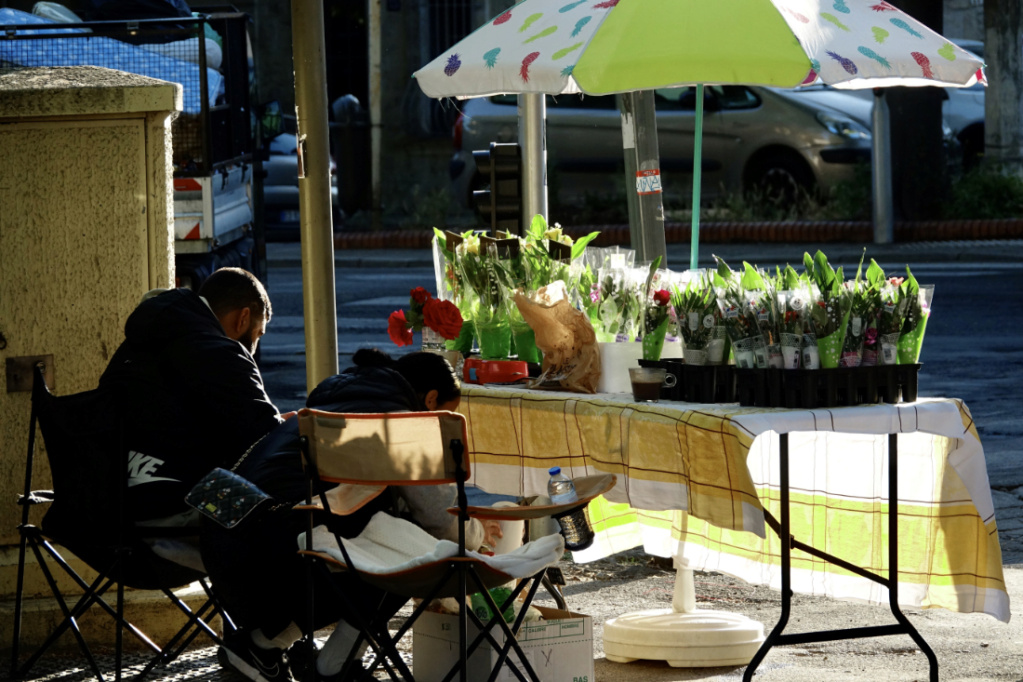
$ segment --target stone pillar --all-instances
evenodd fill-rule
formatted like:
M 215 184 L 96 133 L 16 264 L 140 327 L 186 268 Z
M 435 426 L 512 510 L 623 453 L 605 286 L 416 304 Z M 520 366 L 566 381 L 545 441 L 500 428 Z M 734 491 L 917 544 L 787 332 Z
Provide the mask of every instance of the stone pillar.
M 0 640 L 10 643 L 11 611 L 16 581 L 19 508 L 14 502 L 23 487 L 30 412 L 30 393 L 17 390 L 14 379 L 25 360 L 45 355 L 54 379 L 53 393 L 64 395 L 92 389 L 123 337 L 125 320 L 148 289 L 173 286 L 173 212 L 170 120 L 182 106 L 181 85 L 97 67 L 26 68 L 0 74 L 0 242 L 0 357 L 6 371 L 0 377 L 0 483 L 0 525 Z M 26 651 L 42 641 L 51 617 L 59 612 L 33 559 L 28 564 L 26 593 L 31 599 L 23 624 L 23 645 Z M 33 488 L 49 488 L 49 473 L 39 437 Z M 97 633 L 112 639 L 112 628 L 105 626 Z M 38 524 L 45 504 L 29 520 Z

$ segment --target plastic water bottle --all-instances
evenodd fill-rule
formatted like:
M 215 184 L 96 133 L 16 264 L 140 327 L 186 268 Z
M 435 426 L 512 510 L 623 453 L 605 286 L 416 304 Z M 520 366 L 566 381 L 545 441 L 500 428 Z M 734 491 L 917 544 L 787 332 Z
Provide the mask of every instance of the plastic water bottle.
M 594 535 L 585 514 L 585 506 L 581 505 L 573 511 L 555 517 L 561 526 L 561 531 L 565 541 L 565 547 L 569 550 L 582 550 L 587 548 L 593 543 Z M 556 466 L 549 469 L 550 477 L 548 484 L 548 494 L 552 504 L 567 504 L 578 500 L 573 481 L 562 473 L 560 467 Z

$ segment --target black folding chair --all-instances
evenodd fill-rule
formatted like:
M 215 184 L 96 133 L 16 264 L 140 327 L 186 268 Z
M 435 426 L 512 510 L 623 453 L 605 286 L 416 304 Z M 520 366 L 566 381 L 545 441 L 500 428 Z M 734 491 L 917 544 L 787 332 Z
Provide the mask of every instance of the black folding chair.
M 64 633 L 70 631 L 96 677 L 102 681 L 103 676 L 77 621 L 93 606 L 108 614 L 115 622 L 115 680 L 121 680 L 123 633 L 125 629 L 155 653 L 135 679 L 141 680 L 158 665 L 170 663 L 203 631 L 219 645 L 223 641 L 209 623 L 219 614 L 225 628 L 234 628 L 226 614 L 221 610 L 203 573 L 156 555 L 146 539 L 179 539 L 198 533 L 194 528 L 137 528 L 125 518 L 128 452 L 123 442 L 119 410 L 109 391 L 101 389 L 60 397 L 51 395 L 40 368 L 35 368 L 24 490 L 18 501 L 22 509 L 11 665 L 11 677 L 25 677 L 38 660 Z M 30 548 L 64 618 L 25 662 L 19 662 L 26 550 Z M 188 617 L 185 625 L 162 647 L 124 617 L 124 588 L 159 590 Z M 32 490 L 36 427 L 38 422 L 52 474 L 53 490 Z M 207 595 L 205 603 L 194 612 L 172 590 L 198 581 Z M 58 584 L 54 567 L 59 567 L 83 592 L 71 605 Z M 99 575 L 87 582 L 62 555 L 66 549 Z M 29 509 L 40 504 L 49 504 L 40 526 L 29 523 Z M 107 600 L 111 589 L 117 596 L 112 606 Z

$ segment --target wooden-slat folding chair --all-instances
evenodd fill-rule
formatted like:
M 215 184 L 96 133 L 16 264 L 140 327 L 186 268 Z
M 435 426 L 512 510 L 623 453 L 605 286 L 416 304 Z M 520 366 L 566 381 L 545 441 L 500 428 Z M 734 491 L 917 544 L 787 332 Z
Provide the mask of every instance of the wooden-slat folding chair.
M 356 614 L 359 639 L 341 673 L 362 665 L 356 657 L 362 642 L 367 642 L 377 655 L 374 665 L 382 665 L 393 680 L 415 680 L 395 646 L 433 599 L 452 598 L 458 603 L 459 646 L 457 660 L 445 678 L 466 680 L 467 658 L 486 640 L 499 655 L 490 679 L 494 681 L 504 665 L 518 680 L 538 682 L 538 678 L 515 638 L 547 567 L 557 563 L 564 551 L 564 541 L 558 533 L 535 540 L 508 554 L 490 557 L 466 550 L 464 524 L 470 517 L 464 486 L 471 470 L 465 446 L 465 417 L 449 412 L 366 414 L 338 414 L 305 409 L 298 413 L 303 453 L 311 473 L 309 507 L 340 515 L 352 514 L 390 486 L 457 484 L 457 507 L 449 509 L 459 517 L 458 543 L 436 539 L 410 522 L 378 512 L 358 536 L 347 540 L 321 526 L 300 536 L 300 550 L 322 570 L 346 571 L 362 582 L 393 594 L 422 600 L 393 636 L 388 632 L 388 616 L 373 619 L 373 614 Z M 478 515 L 498 519 L 524 519 L 561 512 L 584 503 L 613 486 L 615 477 L 607 475 L 595 486 L 582 482 L 591 495 L 567 506 L 533 507 L 471 508 Z M 466 594 L 479 592 L 496 616 L 484 623 L 467 604 Z M 505 603 L 496 605 L 488 589 L 519 581 Z M 520 610 L 511 624 L 500 615 L 525 591 Z M 339 485 L 313 499 L 315 479 Z M 470 643 L 467 628 L 470 621 L 479 632 Z M 494 630 L 504 631 L 505 642 L 502 646 L 494 636 Z

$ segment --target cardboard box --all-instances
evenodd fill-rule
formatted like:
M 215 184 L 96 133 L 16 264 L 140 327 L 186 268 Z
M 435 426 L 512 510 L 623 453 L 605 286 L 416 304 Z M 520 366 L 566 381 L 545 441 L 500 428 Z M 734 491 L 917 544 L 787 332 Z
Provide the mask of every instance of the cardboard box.
M 519 643 L 541 682 L 594 682 L 594 664 L 592 619 L 586 615 L 537 606 L 545 620 L 523 624 L 518 635 Z M 422 614 L 413 627 L 413 672 L 418 682 L 440 682 L 457 660 L 458 636 L 457 616 L 427 612 Z M 487 680 L 499 655 L 485 641 L 468 659 L 467 680 Z M 496 679 L 502 682 L 517 679 L 505 664 Z M 469 622 L 467 644 L 471 643 L 478 631 Z M 503 645 L 505 637 L 501 630 L 491 630 L 496 640 Z M 508 658 L 517 662 L 519 656 L 511 649 Z

